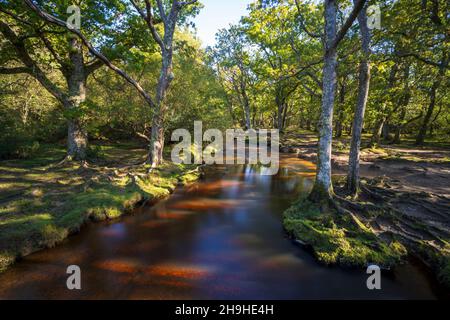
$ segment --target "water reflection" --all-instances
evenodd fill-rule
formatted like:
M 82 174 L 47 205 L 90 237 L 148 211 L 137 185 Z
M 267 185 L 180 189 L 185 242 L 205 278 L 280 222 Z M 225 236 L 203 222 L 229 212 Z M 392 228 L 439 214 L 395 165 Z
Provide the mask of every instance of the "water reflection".
M 329 268 L 318 265 L 310 254 L 297 247 L 285 237 L 281 223 L 282 212 L 301 194 L 311 190 L 314 165 L 297 158 L 282 155 L 281 168 L 276 176 L 263 175 L 264 167 L 252 166 L 217 166 L 208 168 L 205 180 L 184 189 L 178 190 L 168 199 L 150 208 L 140 208 L 134 215 L 126 217 L 119 222 L 89 225 L 78 235 L 71 238 L 63 245 L 31 255 L 0 276 L 0 298 L 97 299 L 250 299 L 383 298 L 435 298 L 436 294 L 428 277 L 414 265 L 407 265 L 382 278 L 382 292 L 367 291 L 365 284 L 366 275 L 363 269 L 350 271 L 337 268 Z M 82 270 L 82 291 L 71 291 L 65 290 L 66 268 L 70 264 L 78 264 Z

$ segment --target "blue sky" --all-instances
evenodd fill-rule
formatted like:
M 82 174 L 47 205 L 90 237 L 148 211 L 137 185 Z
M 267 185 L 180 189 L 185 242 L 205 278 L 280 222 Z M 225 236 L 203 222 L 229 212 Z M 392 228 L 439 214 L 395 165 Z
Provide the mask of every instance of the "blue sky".
M 194 20 L 197 30 L 198 37 L 201 39 L 204 46 L 210 45 L 214 45 L 215 41 L 215 35 L 219 29 L 228 27 L 230 23 L 235 23 L 239 22 L 240 18 L 247 13 L 246 9 L 248 4 L 252 2 L 252 0 L 200 0 L 204 6 L 199 15 Z

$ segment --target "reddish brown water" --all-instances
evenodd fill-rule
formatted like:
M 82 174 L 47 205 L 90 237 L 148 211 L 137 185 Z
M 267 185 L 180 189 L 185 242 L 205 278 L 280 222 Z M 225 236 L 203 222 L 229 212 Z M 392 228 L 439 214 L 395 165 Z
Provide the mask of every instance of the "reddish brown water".
M 311 188 L 314 169 L 312 164 L 295 158 L 283 157 L 280 173 L 275 177 L 261 175 L 261 169 L 247 166 L 217 167 L 208 171 L 204 180 L 188 188 L 179 189 L 169 198 L 154 206 L 140 209 L 134 214 L 113 223 L 92 224 L 84 228 L 81 233 L 70 238 L 57 248 L 41 251 L 25 258 L 0 276 L 0 298 L 67 299 L 266 299 L 317 299 L 321 298 L 358 299 L 408 299 L 419 298 L 432 299 L 440 296 L 434 288 L 433 282 L 424 270 L 412 264 L 405 265 L 388 274 L 383 273 L 381 291 L 369 291 L 366 287 L 366 270 L 344 270 L 337 267 L 331 268 L 318 265 L 312 257 L 285 237 L 281 223 L 281 214 L 300 193 L 307 192 Z M 66 267 L 72 264 L 79 265 L 82 271 L 82 291 L 69 291 L 66 287 Z

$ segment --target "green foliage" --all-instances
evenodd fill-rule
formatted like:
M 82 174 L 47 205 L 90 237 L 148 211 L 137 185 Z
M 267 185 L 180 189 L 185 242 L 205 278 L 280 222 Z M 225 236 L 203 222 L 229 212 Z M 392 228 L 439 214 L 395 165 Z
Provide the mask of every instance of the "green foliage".
M 29 158 L 37 153 L 40 147 L 40 143 L 37 141 L 30 140 L 29 137 L 3 135 L 0 139 L 0 159 L 6 159 L 11 158 L 20 159 Z

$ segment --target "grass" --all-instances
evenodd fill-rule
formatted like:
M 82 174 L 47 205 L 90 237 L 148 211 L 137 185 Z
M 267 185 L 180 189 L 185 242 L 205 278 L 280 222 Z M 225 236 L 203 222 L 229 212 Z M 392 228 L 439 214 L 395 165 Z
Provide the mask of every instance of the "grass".
M 146 150 L 132 143 L 123 143 L 119 145 L 98 146 L 102 156 L 96 161 L 102 165 L 90 165 L 87 169 L 74 162 L 55 167 L 50 167 L 64 156 L 63 148 L 57 147 L 45 146 L 40 154 L 33 159 L 6 161 L 0 161 L 0 271 L 4 270 L 18 258 L 44 248 L 53 247 L 78 230 L 87 222 L 115 219 L 132 210 L 136 204 L 145 200 L 156 200 L 167 196 L 180 184 L 186 184 L 198 179 L 199 175 L 194 166 L 179 165 L 168 162 L 147 175 L 148 167 L 142 166 L 125 169 L 114 166 L 144 158 Z
M 378 239 L 376 235 L 367 227 L 355 223 L 350 216 L 344 215 L 340 215 L 333 211 L 323 212 L 316 206 L 307 199 L 302 199 L 291 207 L 284 213 L 284 219 L 283 223 L 286 230 L 290 235 L 312 249 L 317 260 L 327 265 L 339 264 L 351 267 L 361 267 L 374 263 L 384 268 L 389 268 L 400 262 L 407 252 L 404 246 L 395 240 L 390 243 L 386 243 Z

